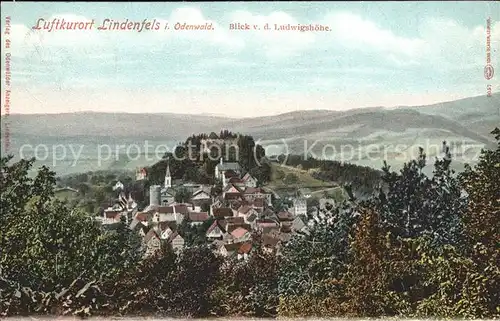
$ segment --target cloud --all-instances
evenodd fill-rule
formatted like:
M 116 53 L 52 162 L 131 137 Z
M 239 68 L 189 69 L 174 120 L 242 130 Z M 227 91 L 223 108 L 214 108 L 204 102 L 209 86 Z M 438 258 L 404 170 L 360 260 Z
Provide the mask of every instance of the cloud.
M 19 57 L 23 58 L 30 54 L 39 44 L 39 41 L 34 32 L 24 25 L 20 24 L 13 24 L 11 27 L 10 37 L 11 43 L 11 55 L 14 57 Z
M 420 34 L 425 43 L 420 59 L 435 66 L 439 65 L 442 69 L 453 70 L 461 70 L 484 66 L 486 57 L 486 21 L 481 25 L 472 28 L 468 28 L 451 19 L 443 19 L 429 18 L 420 27 Z M 490 40 L 492 49 L 497 48 L 500 43 L 500 23 L 497 22 L 491 25 L 491 36 Z M 496 56 L 492 52 L 492 57 Z
M 364 52 L 377 54 L 381 57 L 385 57 L 386 61 L 392 65 L 405 68 L 410 67 L 421 67 L 438 68 L 442 70 L 462 70 L 476 68 L 485 64 L 486 24 L 473 27 L 467 27 L 451 19 L 435 18 L 431 17 L 423 20 L 418 30 L 418 36 L 410 37 L 401 36 L 390 30 L 382 28 L 374 22 L 355 14 L 347 12 L 333 12 L 326 15 L 323 21 L 332 27 L 332 34 L 324 35 L 334 39 L 329 45 L 336 48 L 343 48 L 360 53 Z M 494 22 L 491 26 L 491 48 L 497 48 L 500 43 L 500 22 Z M 325 38 L 317 43 L 326 43 Z
M 409 38 L 398 36 L 391 31 L 380 27 L 377 24 L 362 17 L 348 12 L 337 12 L 328 14 L 324 19 L 325 24 L 331 25 L 332 30 L 332 34 L 333 42 L 337 45 L 345 46 L 352 49 L 359 50 L 374 50 L 387 53 L 387 52 L 410 57 L 417 56 L 424 44 L 424 40 L 417 38 Z
M 441 76 L 451 74 L 457 85 L 461 76 L 478 75 L 481 80 L 485 59 L 486 23 L 470 28 L 450 19 L 430 18 L 423 20 L 416 35 L 408 37 L 383 27 L 363 16 L 343 11 L 326 13 L 318 22 L 330 27 L 332 32 L 307 32 L 263 30 L 264 25 L 291 25 L 315 23 L 317 21 L 303 21 L 281 10 L 263 15 L 248 11 L 233 11 L 217 21 L 212 20 L 196 7 L 181 7 L 157 18 L 147 17 L 149 21 L 155 19 L 163 26 L 168 22 L 172 29 L 145 32 L 127 31 L 99 31 L 95 30 L 46 32 L 30 30 L 31 26 L 13 24 L 11 33 L 13 57 L 19 58 L 17 69 L 27 73 L 39 70 L 47 74 L 52 82 L 62 82 L 63 74 L 71 77 L 92 77 L 96 74 L 119 82 L 117 74 L 127 77 L 137 74 L 158 75 L 166 61 L 170 60 L 169 70 L 177 75 L 194 75 L 207 79 L 219 72 L 226 73 L 232 68 L 243 75 L 251 67 L 261 71 L 253 74 L 268 79 L 271 73 L 264 71 L 272 69 L 272 74 L 294 77 L 302 75 L 313 77 L 344 77 L 348 74 L 365 75 L 419 70 L 428 75 Z M 214 27 L 214 31 L 173 31 L 174 23 L 200 24 L 211 23 Z M 493 64 L 497 63 L 493 50 L 500 42 L 500 23 L 495 21 L 492 25 L 491 40 Z M 88 17 L 66 13 L 54 15 L 46 20 L 50 22 L 55 18 L 67 21 L 92 21 Z M 261 30 L 229 30 L 230 23 L 239 23 L 259 26 Z M 412 77 L 408 84 L 419 82 Z M 232 72 L 230 78 L 241 79 Z M 381 70 L 374 70 L 373 65 L 379 66 Z M 103 22 L 95 20 L 95 27 Z

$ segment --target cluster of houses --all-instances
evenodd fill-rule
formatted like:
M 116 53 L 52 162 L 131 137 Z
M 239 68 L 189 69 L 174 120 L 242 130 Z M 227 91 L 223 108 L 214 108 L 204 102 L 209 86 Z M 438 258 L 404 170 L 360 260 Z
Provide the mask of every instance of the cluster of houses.
M 182 249 L 186 244 L 180 228 L 181 224 L 193 226 L 204 226 L 206 240 L 213 245 L 213 250 L 224 256 L 235 256 L 241 259 L 246 259 L 254 247 L 252 235 L 256 232 L 260 235 L 263 248 L 268 251 L 279 251 L 280 246 L 289 241 L 294 233 L 308 233 L 308 227 L 304 222 L 308 211 L 306 199 L 307 195 L 298 196 L 293 199 L 293 206 L 285 210 L 278 211 L 273 208 L 272 201 L 277 195 L 272 191 L 258 186 L 258 181 L 248 173 L 243 173 L 239 163 L 225 162 L 221 159 L 215 170 L 215 177 L 222 183 L 223 189 L 216 196 L 212 192 L 212 186 L 192 184 L 173 185 L 169 166 L 167 165 L 163 186 L 157 185 L 151 186 L 149 192 L 149 205 L 143 209 L 138 209 L 138 205 L 132 198 L 121 193 L 115 205 L 105 210 L 102 216 L 97 219 L 110 229 L 125 220 L 129 228 L 137 232 L 142 238 L 146 256 L 150 255 L 164 246 L 169 246 L 176 250 Z M 181 187 L 191 193 L 190 201 L 183 203 L 175 203 L 176 191 Z M 137 178 L 145 179 L 146 173 L 138 170 Z M 116 189 L 124 187 L 117 182 Z

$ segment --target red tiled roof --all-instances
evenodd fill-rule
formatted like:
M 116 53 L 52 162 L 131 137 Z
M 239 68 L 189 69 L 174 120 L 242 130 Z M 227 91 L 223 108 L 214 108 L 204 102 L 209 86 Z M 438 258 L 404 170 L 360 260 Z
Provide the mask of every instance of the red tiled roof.
M 163 221 L 165 222 L 159 222 L 158 225 L 159 230 L 163 232 L 169 228 L 172 230 L 174 230 L 175 224 L 175 222 Z
M 252 194 L 256 192 L 258 188 L 250 187 L 249 187 L 245 189 L 244 193 L 247 194 Z
M 226 193 L 225 195 L 225 199 L 228 200 L 234 200 L 241 199 L 244 197 L 239 193 Z
M 176 205 L 174 206 L 175 210 L 176 213 L 185 214 L 189 213 L 188 207 L 186 205 L 182 204 L 183 205 Z
M 213 215 L 216 217 L 222 218 L 223 217 L 231 217 L 233 216 L 233 212 L 231 208 L 223 207 L 219 208 L 214 208 L 213 211 Z
M 226 195 L 237 195 L 239 196 L 242 192 L 242 190 L 237 186 L 232 184 L 228 184 L 225 189 L 224 192 Z M 229 191 L 233 186 L 236 190 L 237 191 Z
M 169 237 L 168 236 L 167 242 L 171 242 L 180 234 L 177 232 L 172 233 Z M 181 237 L 182 239 L 182 236 Z
M 149 214 L 147 213 L 142 212 L 138 212 L 135 217 L 137 220 L 143 222 L 148 221 L 149 217 Z
M 241 223 L 239 224 L 227 224 L 226 227 L 228 233 L 232 233 L 235 230 L 239 228 L 242 228 L 248 231 L 249 231 L 252 229 L 250 225 L 250 224 Z
M 227 224 L 226 219 L 217 219 L 218 225 L 221 229 L 225 231 L 225 228 Z
M 236 238 L 240 238 L 244 236 L 244 235 L 249 232 L 245 229 L 241 227 L 239 227 L 237 228 L 231 232 L 231 235 Z
M 188 214 L 189 220 L 191 220 L 193 222 L 201 222 L 205 221 L 209 219 L 209 216 L 207 212 L 192 212 Z
M 255 223 L 259 226 L 262 227 L 277 227 L 278 225 L 278 223 L 272 220 L 259 220 Z
M 106 218 L 117 218 L 121 213 L 122 212 L 116 211 L 106 211 L 105 214 Z
M 227 244 L 224 244 L 225 249 L 229 252 L 237 251 L 241 246 L 243 244 L 239 243 L 231 243 Z
M 180 205 L 161 206 L 160 205 L 157 209 L 157 212 L 161 214 L 171 214 L 175 212 L 175 213 L 184 214 L 188 214 L 189 212 L 188 206 L 184 204 L 178 204 Z
M 244 222 L 244 218 L 242 217 L 227 217 L 225 220 L 227 224 L 243 224 Z
M 161 214 L 170 214 L 174 213 L 174 210 L 172 206 L 160 206 L 157 208 L 157 212 Z
M 236 177 L 231 177 L 228 181 L 228 183 L 234 184 L 237 183 L 241 184 L 244 183 L 240 178 Z
M 262 228 L 262 233 L 265 234 L 270 234 L 279 232 L 279 226 L 265 226 L 263 227 Z
M 249 187 L 245 189 L 244 193 L 247 194 L 267 194 L 264 190 L 258 187 Z
M 266 208 L 268 209 L 265 209 L 263 213 L 262 212 L 263 216 L 267 217 L 271 217 L 275 215 L 274 210 L 273 212 L 270 208 Z
M 252 244 L 250 243 L 244 243 L 238 250 L 238 254 L 247 254 L 251 251 L 252 247 Z

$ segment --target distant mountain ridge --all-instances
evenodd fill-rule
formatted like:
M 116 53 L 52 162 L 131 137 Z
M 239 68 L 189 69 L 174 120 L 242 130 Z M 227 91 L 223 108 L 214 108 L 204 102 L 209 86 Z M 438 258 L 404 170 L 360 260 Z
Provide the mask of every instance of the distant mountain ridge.
M 55 114 L 13 114 L 8 117 L 10 125 L 11 133 L 20 133 L 31 136 L 55 136 L 59 137 L 70 136 L 111 136 L 124 137 L 133 136 L 168 137 L 174 139 L 181 139 L 196 133 L 218 131 L 226 129 L 276 138 L 309 135 L 341 127 L 347 124 L 362 124 L 371 128 L 392 130 L 397 132 L 402 129 L 429 127 L 449 130 L 479 140 L 483 140 L 473 133 L 483 136 L 492 130 L 491 125 L 496 121 L 500 124 L 500 94 L 496 93 L 491 97 L 482 96 L 467 98 L 455 101 L 425 106 L 389 108 L 377 107 L 353 109 L 345 111 L 325 110 L 309 110 L 289 112 L 279 115 L 237 119 L 219 116 L 166 113 L 157 114 L 111 113 L 90 112 Z
M 213 115 L 192 115 L 168 113 L 155 114 L 82 112 L 78 113 L 25 115 L 13 114 L 2 118 L 2 128 L 6 117 L 9 122 L 11 150 L 16 154 L 22 144 L 44 144 L 52 146 L 59 144 L 85 145 L 88 159 L 97 159 L 95 149 L 98 144 L 122 145 L 139 144 L 150 141 L 156 144 L 171 144 L 183 141 L 192 134 L 219 132 L 223 129 L 250 135 L 260 144 L 267 146 L 286 143 L 288 152 L 301 154 L 314 143 L 315 152 L 324 150 L 325 146 L 339 148 L 347 144 L 359 147 L 358 164 L 380 168 L 381 160 L 373 163 L 366 161 L 366 151 L 371 145 L 379 146 L 385 151 L 388 147 L 404 144 L 411 146 L 430 144 L 438 145 L 445 141 L 452 142 L 460 146 L 471 145 L 495 148 L 493 137 L 489 134 L 496 126 L 500 126 L 500 94 L 496 93 L 492 97 L 480 96 L 426 106 L 388 108 L 378 107 L 353 109 L 344 111 L 328 110 L 311 110 L 295 111 L 273 116 L 265 116 L 237 119 Z M 116 160 L 108 167 L 114 169 L 143 165 L 140 159 L 134 163 L 121 160 Z M 467 148 L 459 151 L 457 155 L 473 154 Z M 2 131 L 2 149 L 5 138 Z M 73 172 L 77 170 L 68 165 Z M 278 154 L 284 150 L 275 150 Z

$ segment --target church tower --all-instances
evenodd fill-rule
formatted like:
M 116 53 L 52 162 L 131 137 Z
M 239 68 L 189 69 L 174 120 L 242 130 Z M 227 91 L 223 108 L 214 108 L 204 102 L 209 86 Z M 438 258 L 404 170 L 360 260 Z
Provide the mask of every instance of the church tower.
M 172 186 L 172 180 L 170 171 L 169 166 L 169 161 L 167 158 L 167 165 L 165 177 L 164 183 L 164 187 L 167 188 L 171 188 Z

